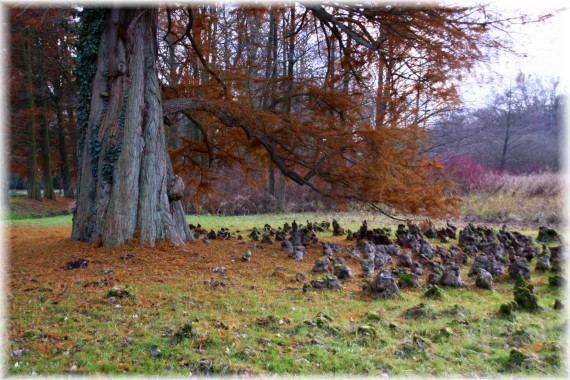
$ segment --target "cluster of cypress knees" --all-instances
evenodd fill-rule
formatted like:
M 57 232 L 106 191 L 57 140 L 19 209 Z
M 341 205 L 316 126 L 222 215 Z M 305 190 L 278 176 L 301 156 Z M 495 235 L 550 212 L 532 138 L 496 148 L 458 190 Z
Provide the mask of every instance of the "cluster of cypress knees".
M 467 276 L 473 279 L 476 287 L 493 290 L 493 282 L 505 274 L 516 282 L 513 301 L 501 306 L 501 314 L 510 315 L 517 309 L 534 311 L 539 309 L 533 285 L 529 283 L 531 276 L 531 262 L 535 259 L 535 271 L 550 271 L 549 286 L 564 286 L 565 280 L 561 274 L 564 251 L 560 235 L 553 229 L 540 227 L 536 239 L 511 230 L 505 225 L 497 231 L 485 226 L 467 225 L 461 230 L 448 222 L 446 226 L 438 229 L 430 222 L 423 223 L 421 227 L 414 223 L 400 224 L 395 232 L 395 239 L 390 238 L 391 229 L 387 228 L 370 228 L 365 220 L 356 232 L 343 229 L 337 221 L 333 219 L 332 223 L 325 221 L 319 223 L 307 221 L 306 225 L 300 225 L 295 221 L 276 230 L 267 223 L 261 232 L 256 227 L 247 236 L 254 242 L 269 244 L 280 242 L 282 250 L 295 260 L 303 260 L 307 246 L 319 244 L 318 233 L 332 230 L 334 236 L 346 236 L 346 240 L 356 242 L 354 246 L 343 248 L 341 244 L 320 242 L 324 254 L 315 261 L 312 272 L 325 275 L 303 285 L 304 292 L 314 289 L 338 289 L 342 287 L 342 282 L 356 277 L 346 262 L 346 258 L 360 259 L 361 275 L 365 278 L 363 290 L 379 297 L 390 298 L 400 298 L 399 288 L 422 286 L 420 277 L 426 275 L 425 283 L 428 287 L 426 297 L 441 297 L 441 287 L 463 287 L 467 285 L 461 277 L 461 267 L 471 264 Z M 190 225 L 197 239 L 204 234 L 204 240 L 243 238 L 239 231 L 232 233 L 224 227 L 217 232 Z M 445 247 L 430 243 L 428 239 L 447 244 L 456 239 L 458 244 Z M 250 261 L 252 255 L 250 250 L 244 257 L 244 261 Z M 563 308 L 562 302 L 557 301 L 555 308 Z

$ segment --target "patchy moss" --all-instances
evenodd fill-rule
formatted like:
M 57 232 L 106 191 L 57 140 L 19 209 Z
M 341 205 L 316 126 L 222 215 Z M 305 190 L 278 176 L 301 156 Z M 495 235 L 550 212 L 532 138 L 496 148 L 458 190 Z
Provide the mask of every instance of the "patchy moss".
M 422 302 L 416 306 L 408 309 L 404 311 L 403 316 L 408 319 L 429 318 L 434 316 L 434 314 L 433 310 L 430 305 Z
M 560 237 L 556 230 L 546 227 L 542 226 L 539 228 L 539 232 L 536 241 L 540 243 L 545 243 L 558 242 L 560 241 Z
M 564 277 L 556 274 L 557 275 L 553 275 L 549 276 L 548 280 L 549 286 L 554 287 L 562 287 L 566 285 L 566 281 Z
M 510 372 L 520 372 L 524 370 L 533 369 L 539 369 L 544 366 L 534 353 L 527 352 L 523 351 L 517 348 L 513 348 L 510 352 L 507 364 L 506 370 Z
M 115 286 L 108 291 L 106 296 L 107 298 L 112 297 L 114 297 L 120 299 L 126 298 L 130 298 L 134 299 L 135 297 L 132 291 L 128 285 L 126 286 Z
M 517 309 L 518 308 L 518 304 L 514 301 L 508 301 L 510 302 L 503 303 L 500 307 L 498 312 L 500 316 L 511 318 L 515 317 L 515 313 L 514 313 Z
M 202 337 L 202 332 L 199 326 L 195 322 L 191 322 L 183 325 L 179 329 L 174 336 L 175 341 L 178 342 L 182 341 L 184 339 L 194 339 Z
M 448 327 L 444 327 L 439 330 L 439 335 L 445 337 L 449 337 L 453 335 L 454 335 L 454 333 L 452 329 Z
M 378 333 L 375 327 L 368 325 L 362 325 L 364 326 L 359 326 L 356 333 L 368 336 L 376 336 Z
M 442 289 L 436 285 L 429 287 L 428 289 L 424 294 L 423 296 L 430 299 L 439 300 L 443 299 L 444 297 Z
M 381 320 L 381 316 L 379 312 L 375 311 L 369 311 L 365 313 L 365 318 L 370 321 L 377 321 Z
M 520 275 L 517 277 L 516 284 L 514 290 L 514 300 L 517 304 L 519 310 L 521 310 L 533 312 L 539 310 L 538 298 L 534 292 L 534 286 L 528 283 Z

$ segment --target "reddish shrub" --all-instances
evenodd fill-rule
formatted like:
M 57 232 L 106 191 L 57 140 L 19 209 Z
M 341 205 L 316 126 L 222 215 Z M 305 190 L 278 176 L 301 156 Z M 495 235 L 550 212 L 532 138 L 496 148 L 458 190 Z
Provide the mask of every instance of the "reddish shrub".
M 465 193 L 473 190 L 479 187 L 485 182 L 486 178 L 493 171 L 484 165 L 473 159 L 467 156 L 461 155 L 457 155 L 451 157 L 444 162 L 443 163 L 446 168 L 446 172 L 456 183 L 460 192 Z

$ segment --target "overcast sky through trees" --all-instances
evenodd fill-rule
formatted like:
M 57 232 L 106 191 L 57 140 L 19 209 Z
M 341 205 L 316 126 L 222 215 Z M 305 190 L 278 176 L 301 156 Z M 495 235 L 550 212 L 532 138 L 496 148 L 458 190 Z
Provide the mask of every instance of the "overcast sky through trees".
M 519 72 L 530 75 L 546 78 L 559 77 L 561 81 L 559 90 L 567 93 L 570 82 L 568 71 L 570 64 L 567 40 L 570 33 L 570 14 L 567 1 L 561 0 L 544 1 L 540 2 L 528 0 L 512 1 L 501 0 L 492 2 L 492 7 L 503 14 L 538 16 L 551 12 L 555 15 L 542 23 L 513 26 L 510 35 L 513 39 L 513 47 L 519 55 L 503 53 L 491 60 L 490 64 L 482 64 L 477 72 L 472 77 L 467 77 L 460 90 L 467 106 L 476 107 L 485 103 L 490 95 L 498 92 L 514 80 Z

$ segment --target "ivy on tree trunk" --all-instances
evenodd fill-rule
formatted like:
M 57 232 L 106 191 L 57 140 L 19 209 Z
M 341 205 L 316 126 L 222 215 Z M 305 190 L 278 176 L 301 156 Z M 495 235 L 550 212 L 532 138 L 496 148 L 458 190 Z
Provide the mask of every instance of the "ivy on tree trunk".
M 102 28 L 96 53 L 93 49 L 93 33 L 82 31 L 84 40 L 80 42 L 78 67 L 81 87 L 84 92 L 80 96 L 80 107 L 89 107 L 87 112 L 84 108 L 79 110 L 79 152 L 78 200 L 74 215 L 72 239 L 91 242 L 100 239 L 104 246 L 115 246 L 123 244 L 135 236 L 141 241 L 153 245 L 158 240 L 167 240 L 177 245 L 192 238 L 185 217 L 181 200 L 181 180 L 175 176 L 166 148 L 159 84 L 156 68 L 157 46 L 156 38 L 158 15 L 158 9 L 124 9 L 114 8 L 102 13 L 87 13 L 84 26 L 87 30 L 98 25 Z M 93 60 L 96 56 L 96 68 L 93 75 Z

